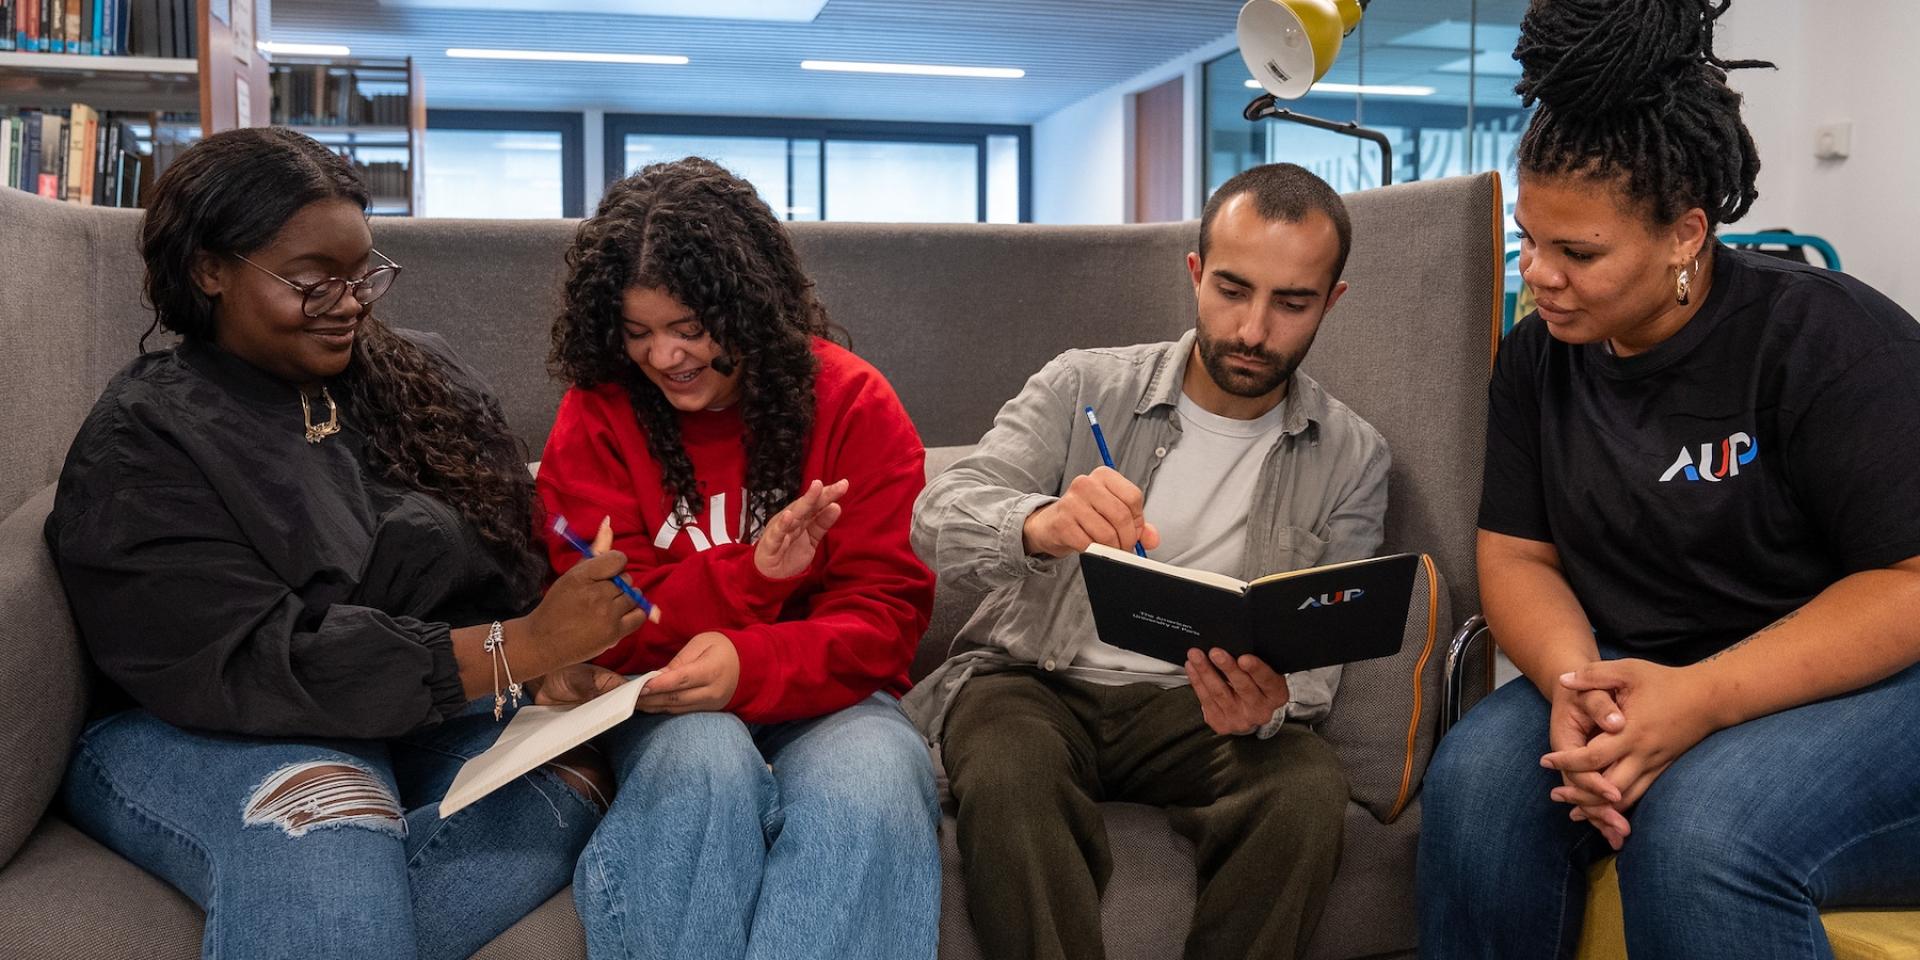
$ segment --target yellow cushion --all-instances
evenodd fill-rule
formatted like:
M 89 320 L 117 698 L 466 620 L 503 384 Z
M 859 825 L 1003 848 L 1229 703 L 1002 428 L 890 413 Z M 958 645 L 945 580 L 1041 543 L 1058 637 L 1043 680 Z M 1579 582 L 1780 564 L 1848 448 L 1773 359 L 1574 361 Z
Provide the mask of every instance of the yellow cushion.
M 1838 909 L 1821 913 L 1836 960 L 1920 960 L 1920 909 Z M 1623 923 L 1623 913 L 1614 858 L 1608 857 L 1594 866 L 1589 873 L 1590 887 L 1577 956 L 1578 960 L 1627 960 Z

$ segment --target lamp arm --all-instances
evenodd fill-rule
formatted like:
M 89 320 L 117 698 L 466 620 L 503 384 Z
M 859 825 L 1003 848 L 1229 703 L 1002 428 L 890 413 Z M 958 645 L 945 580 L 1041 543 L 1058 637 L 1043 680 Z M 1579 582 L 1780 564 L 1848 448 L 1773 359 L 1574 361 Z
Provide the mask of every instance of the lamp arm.
M 1383 187 L 1392 184 L 1392 148 L 1389 139 L 1379 131 L 1363 127 L 1352 121 L 1333 121 L 1299 113 L 1277 106 L 1276 98 L 1271 93 L 1264 93 L 1250 101 L 1242 115 L 1251 122 L 1269 119 L 1288 121 L 1372 142 L 1380 148 L 1382 155 L 1381 171 Z

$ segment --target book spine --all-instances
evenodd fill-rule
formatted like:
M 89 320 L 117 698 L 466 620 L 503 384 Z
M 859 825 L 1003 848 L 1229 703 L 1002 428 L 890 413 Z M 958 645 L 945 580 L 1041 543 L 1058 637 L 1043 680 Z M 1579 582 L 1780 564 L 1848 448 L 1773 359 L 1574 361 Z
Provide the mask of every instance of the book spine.
M 93 19 L 93 12 L 94 0 L 78 0 L 79 10 L 77 16 L 79 30 L 76 34 L 78 53 L 85 55 L 92 55 L 94 50 L 92 37 L 94 24 Z
M 121 138 L 120 140 L 121 123 L 118 119 L 110 117 L 107 126 L 107 159 L 103 166 L 104 185 L 103 202 L 114 207 L 119 206 L 121 156 L 120 152 Z
M 35 51 L 47 53 L 50 49 L 49 30 L 53 0 L 39 0 L 35 18 Z
M 158 41 L 158 8 L 153 0 L 132 0 L 138 13 L 137 24 L 138 29 L 135 53 L 142 56 L 160 56 Z
M 111 124 L 97 114 L 92 124 L 89 145 L 90 153 L 90 185 L 87 198 L 88 205 L 104 205 L 107 200 L 106 174 L 109 157 L 107 142 Z
M 65 151 L 65 164 L 63 168 L 63 199 L 72 203 L 84 203 L 87 189 L 90 184 L 91 169 L 87 162 L 88 126 L 86 119 L 88 108 L 81 104 L 74 104 L 69 113 Z
M 0 0 L 0 51 L 10 51 L 14 49 L 16 44 L 16 30 L 13 7 L 10 0 Z
M 0 185 L 11 187 L 13 185 L 12 166 L 14 151 L 12 136 L 14 121 L 11 115 L 0 115 Z
M 76 54 L 80 52 L 81 19 L 80 12 L 81 0 L 62 0 L 65 10 L 64 24 L 65 30 L 65 52 Z
M 61 199 L 61 170 L 65 157 L 66 140 L 64 119 L 52 114 L 48 114 L 42 117 L 42 143 L 40 168 L 38 178 L 38 194 L 54 201 Z
M 35 192 L 37 183 L 40 125 L 38 113 L 34 111 L 22 111 L 20 118 L 22 123 L 21 136 L 21 152 L 17 187 L 23 191 Z

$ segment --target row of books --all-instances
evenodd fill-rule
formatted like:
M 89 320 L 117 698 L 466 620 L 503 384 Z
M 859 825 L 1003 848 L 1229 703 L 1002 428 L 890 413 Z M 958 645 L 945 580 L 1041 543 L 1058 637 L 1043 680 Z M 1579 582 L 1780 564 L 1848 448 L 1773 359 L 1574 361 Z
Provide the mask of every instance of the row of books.
M 0 113 L 0 168 L 5 185 L 57 200 L 86 205 L 137 207 L 153 175 L 151 158 L 131 129 L 128 116 L 104 114 L 80 103 L 65 111 L 24 110 Z M 146 123 L 150 115 L 137 115 L 136 122 Z
M 191 59 L 197 55 L 196 0 L 0 0 L 0 51 L 44 52 L 90 55 L 126 55 Z
M 295 126 L 350 125 L 408 126 L 409 101 L 404 70 L 397 72 L 391 68 L 375 68 L 364 71 L 349 67 L 319 64 L 275 64 L 272 75 L 275 122 Z
M 377 205 L 410 196 L 410 178 L 407 164 L 403 162 L 387 161 L 361 162 L 353 158 Z

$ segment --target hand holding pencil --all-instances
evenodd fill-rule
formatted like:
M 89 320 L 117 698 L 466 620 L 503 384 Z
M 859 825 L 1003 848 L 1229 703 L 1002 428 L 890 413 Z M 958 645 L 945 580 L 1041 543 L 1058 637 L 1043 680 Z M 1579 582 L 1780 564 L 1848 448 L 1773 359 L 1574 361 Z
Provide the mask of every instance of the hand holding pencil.
M 1145 555 L 1145 550 L 1159 547 L 1160 537 L 1156 528 L 1144 519 L 1144 495 L 1140 489 L 1111 466 L 1111 458 L 1105 447 L 1105 439 L 1089 408 L 1088 417 L 1107 464 L 1069 481 L 1058 500 L 1029 514 L 1023 526 L 1023 540 L 1028 554 L 1061 557 L 1084 551 L 1092 542 Z

